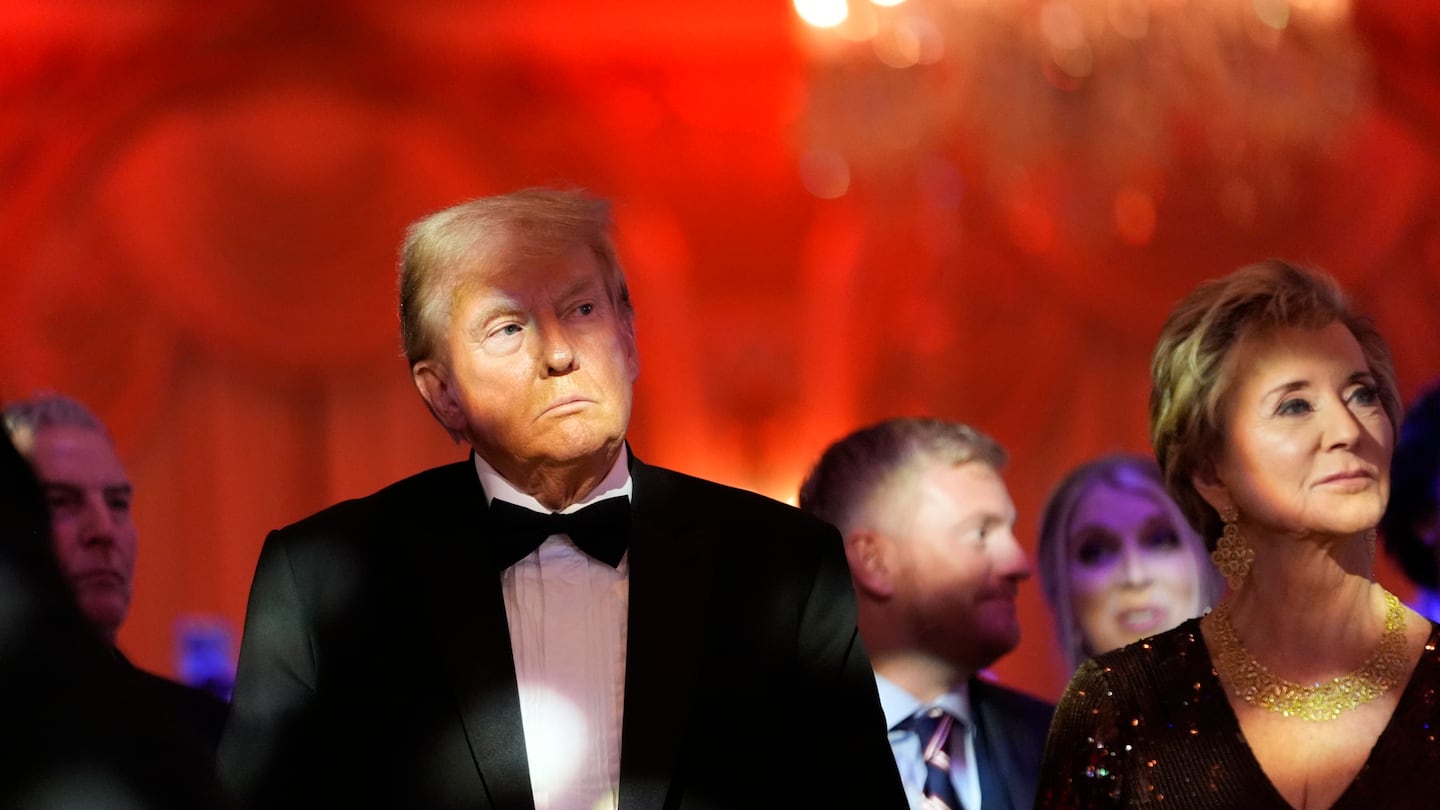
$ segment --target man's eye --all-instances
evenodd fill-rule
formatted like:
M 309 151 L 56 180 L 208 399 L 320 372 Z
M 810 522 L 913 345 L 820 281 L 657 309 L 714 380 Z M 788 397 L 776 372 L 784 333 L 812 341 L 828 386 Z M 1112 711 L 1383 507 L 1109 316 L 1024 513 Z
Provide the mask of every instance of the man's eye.
M 53 514 L 66 514 L 76 511 L 79 507 L 80 500 L 72 496 L 61 495 L 54 495 L 46 498 L 46 504 L 49 510 Z

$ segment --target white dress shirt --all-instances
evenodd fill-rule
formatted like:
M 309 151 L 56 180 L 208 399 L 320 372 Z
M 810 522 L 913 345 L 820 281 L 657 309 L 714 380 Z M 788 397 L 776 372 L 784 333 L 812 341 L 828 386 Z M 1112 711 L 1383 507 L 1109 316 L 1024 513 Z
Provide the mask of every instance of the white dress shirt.
M 533 552 L 502 573 L 502 586 L 517 677 L 522 721 L 536 810 L 613 810 L 617 807 L 628 613 L 628 554 L 615 569 L 580 552 L 567 535 L 551 535 Z M 488 501 L 496 498 L 539 512 L 550 512 L 534 498 L 519 491 L 476 454 L 474 462 Z M 627 452 L 623 449 L 609 473 L 586 499 L 563 510 L 570 513 L 594 501 L 632 494 Z
M 877 688 L 889 733 L 889 739 L 901 778 L 912 810 L 920 810 L 926 771 L 922 750 L 924 743 L 914 731 L 895 729 L 898 725 L 916 714 L 934 707 L 943 708 L 959 720 L 952 729 L 946 747 L 951 759 L 950 776 L 957 793 L 966 810 L 981 810 L 981 797 L 978 770 L 971 765 L 975 762 L 975 725 L 968 695 L 968 683 L 963 683 L 931 702 L 924 703 L 893 682 L 876 673 Z

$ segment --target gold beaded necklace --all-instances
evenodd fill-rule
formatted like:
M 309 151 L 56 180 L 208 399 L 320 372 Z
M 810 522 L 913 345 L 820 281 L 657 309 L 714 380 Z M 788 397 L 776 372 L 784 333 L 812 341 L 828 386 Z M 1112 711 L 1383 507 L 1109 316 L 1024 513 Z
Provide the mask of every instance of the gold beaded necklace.
M 1248 704 L 1290 717 L 1314 721 L 1334 720 L 1344 712 L 1381 697 L 1399 682 L 1408 667 L 1405 652 L 1405 612 L 1398 598 L 1386 590 L 1385 594 L 1387 605 L 1385 629 L 1379 644 L 1369 658 L 1354 672 L 1309 686 L 1277 677 L 1247 651 L 1238 639 L 1231 621 L 1227 601 L 1223 601 L 1212 610 L 1212 627 L 1215 637 L 1215 668 L 1236 696 Z

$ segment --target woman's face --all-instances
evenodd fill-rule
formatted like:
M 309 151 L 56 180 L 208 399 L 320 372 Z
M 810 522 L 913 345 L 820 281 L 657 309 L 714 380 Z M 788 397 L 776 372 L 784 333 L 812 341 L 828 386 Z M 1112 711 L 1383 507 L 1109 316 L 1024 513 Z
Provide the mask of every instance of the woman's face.
M 1197 485 L 1218 510 L 1228 501 L 1240 511 L 1242 532 L 1260 529 L 1271 535 L 1347 537 L 1376 526 L 1387 503 L 1394 434 L 1360 345 L 1346 326 L 1336 321 L 1319 330 L 1287 328 L 1242 339 L 1235 347 L 1232 367 L 1239 370 L 1223 411 L 1226 419 L 1226 440 L 1215 466 L 1218 485 L 1207 485 L 1197 477 Z
M 1184 542 L 1161 505 L 1150 495 L 1101 483 L 1092 487 L 1080 500 L 1071 522 L 1068 568 L 1073 605 L 1089 654 L 1100 654 L 1170 628 L 1202 611 L 1197 556 Z

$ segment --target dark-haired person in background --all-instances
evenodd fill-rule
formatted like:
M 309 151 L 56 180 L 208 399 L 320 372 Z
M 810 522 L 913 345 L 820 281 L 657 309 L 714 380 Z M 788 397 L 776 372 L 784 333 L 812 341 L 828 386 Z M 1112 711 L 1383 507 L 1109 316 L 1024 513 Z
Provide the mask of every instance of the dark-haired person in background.
M 53 552 L 48 513 L 36 476 L 4 431 L 0 431 L 0 719 L 0 808 L 85 808 L 89 810 L 158 810 L 162 808 L 224 808 L 209 747 L 147 690 L 138 688 L 130 670 L 81 613 Z
M 1440 384 L 1433 384 L 1431 388 L 1415 400 L 1405 414 L 1391 466 L 1391 489 L 1390 500 L 1380 526 L 1387 551 L 1399 564 L 1418 590 L 1410 605 L 1431 620 L 1440 621 Z
M 118 632 L 130 610 L 138 538 L 131 511 L 133 487 L 105 425 L 79 401 L 57 394 L 45 394 L 9 403 L 2 415 L 11 440 L 35 471 L 48 511 L 53 552 L 83 614 L 98 634 L 114 649 L 114 654 L 131 672 L 138 688 L 153 693 L 156 701 L 169 704 L 213 750 L 218 744 L 226 713 L 226 702 L 208 692 L 133 667 L 115 645 Z

